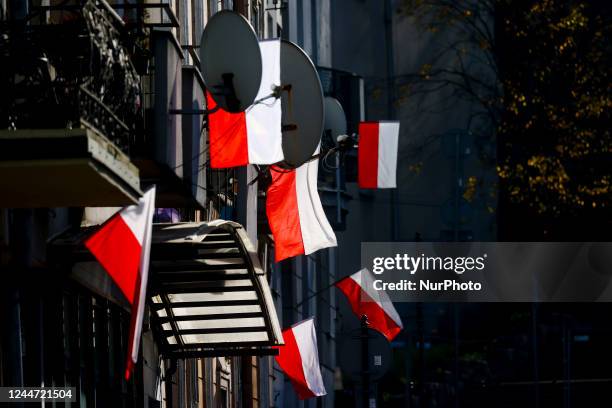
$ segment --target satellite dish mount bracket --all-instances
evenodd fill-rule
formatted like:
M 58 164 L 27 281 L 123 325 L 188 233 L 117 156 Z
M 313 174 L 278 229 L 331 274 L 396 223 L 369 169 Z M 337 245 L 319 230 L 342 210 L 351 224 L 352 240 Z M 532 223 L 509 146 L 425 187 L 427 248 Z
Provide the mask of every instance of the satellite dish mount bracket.
M 223 88 L 222 93 L 225 97 L 226 103 L 228 108 L 230 112 L 240 112 L 240 100 L 237 98 L 233 81 L 234 73 L 222 73 L 223 84 Z

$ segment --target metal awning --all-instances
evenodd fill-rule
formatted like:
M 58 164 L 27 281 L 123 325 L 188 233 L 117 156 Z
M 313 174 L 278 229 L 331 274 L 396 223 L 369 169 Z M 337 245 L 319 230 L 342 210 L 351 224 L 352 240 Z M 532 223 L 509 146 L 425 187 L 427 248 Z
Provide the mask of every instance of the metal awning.
M 222 220 L 216 220 L 211 222 L 154 224 L 148 289 L 151 324 L 161 355 L 170 358 L 245 355 L 267 355 L 278 354 L 274 346 L 283 344 L 281 331 L 268 283 L 256 252 L 243 227 L 238 223 Z M 102 296 L 125 307 L 129 307 L 121 292 L 81 243 L 93 230 L 92 226 L 62 233 L 50 242 L 49 258 L 51 263 L 62 270 L 69 270 L 72 278 Z
M 149 293 L 152 301 L 152 319 L 162 354 L 169 357 L 190 357 L 277 354 L 273 347 L 282 343 L 282 335 L 268 284 L 256 252 L 241 225 L 230 221 L 219 220 L 207 223 L 156 224 L 154 228 L 151 261 Z

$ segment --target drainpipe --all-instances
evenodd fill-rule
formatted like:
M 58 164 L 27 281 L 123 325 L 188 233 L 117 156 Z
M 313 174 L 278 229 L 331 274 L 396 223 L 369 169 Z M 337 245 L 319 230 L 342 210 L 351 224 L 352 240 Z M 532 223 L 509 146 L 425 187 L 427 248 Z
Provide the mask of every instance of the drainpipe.
M 168 367 L 164 371 L 164 383 L 166 391 L 165 393 L 166 399 L 166 403 L 165 408 L 173 408 L 173 395 L 172 391 L 173 385 L 172 378 L 177 368 L 177 363 L 176 359 L 168 359 Z

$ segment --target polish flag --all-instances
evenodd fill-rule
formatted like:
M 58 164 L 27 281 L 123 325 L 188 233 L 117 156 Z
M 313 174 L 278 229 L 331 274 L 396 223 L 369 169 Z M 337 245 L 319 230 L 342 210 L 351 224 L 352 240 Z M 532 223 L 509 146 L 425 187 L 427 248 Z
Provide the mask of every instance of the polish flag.
M 396 175 L 399 129 L 399 122 L 393 122 L 385 121 L 383 122 L 360 122 L 359 127 L 358 162 L 358 179 L 359 187 L 365 189 L 388 188 L 396 188 Z
M 280 99 L 271 96 L 275 88 L 281 85 L 280 76 L 280 40 L 270 40 L 260 42 L 260 48 L 262 55 L 262 79 L 256 99 L 261 101 L 252 105 L 244 112 L 232 113 L 220 109 L 213 113 L 208 115 L 209 141 L 209 149 L 212 168 L 225 168 L 241 166 L 248 164 L 274 164 L 283 160 L 281 122 L 282 115 Z M 207 109 L 212 109 L 216 104 L 207 91 Z
M 324 386 L 319 363 L 316 335 L 313 318 L 309 318 L 292 326 L 282 332 L 284 342 L 284 346 L 277 346 L 279 353 L 275 358 L 280 367 L 289 378 L 299 398 L 303 400 L 314 397 L 326 395 L 326 391 Z
M 302 254 L 307 255 L 324 248 L 337 246 L 336 238 L 324 212 L 317 189 L 318 159 L 306 163 L 294 170 L 287 170 L 272 166 L 270 170 L 272 177 L 272 182 L 267 191 L 266 212 L 275 243 L 275 261 L 278 262 L 284 259 Z M 318 154 L 319 148 L 314 154 Z
M 115 282 L 132 306 L 128 351 L 125 378 L 129 379 L 135 363 L 137 362 L 144 312 L 149 265 L 153 215 L 155 210 L 155 186 L 146 192 L 140 199 L 138 204 L 126 207 L 108 220 L 84 242 L 86 246 Z
M 339 281 L 335 284 L 346 296 L 354 313 L 359 317 L 366 315 L 369 323 L 369 327 L 378 331 L 391 341 L 396 337 L 403 327 L 401 320 L 397 312 L 385 291 L 376 291 L 373 286 L 374 279 L 370 271 L 365 268 Z

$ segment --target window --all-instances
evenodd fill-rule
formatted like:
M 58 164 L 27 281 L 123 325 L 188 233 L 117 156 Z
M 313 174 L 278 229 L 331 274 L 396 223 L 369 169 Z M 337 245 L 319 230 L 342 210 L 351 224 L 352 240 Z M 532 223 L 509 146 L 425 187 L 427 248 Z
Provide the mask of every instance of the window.
M 136 368 L 131 381 L 123 380 L 130 320 L 130 313 L 123 308 L 71 280 L 64 280 L 63 275 L 48 279 L 44 284 L 47 290 L 43 293 L 20 288 L 21 297 L 19 304 L 21 311 L 19 326 L 24 353 L 19 356 L 7 354 L 9 350 L 0 350 L 1 359 L 5 364 L 18 358 L 23 369 L 23 381 L 28 386 L 40 385 L 41 377 L 47 385 L 76 387 L 76 400 L 81 402 L 82 406 L 111 406 L 134 407 L 142 394 L 143 387 L 141 369 Z
M 203 2 L 199 0 L 191 0 L 192 4 L 192 45 L 199 46 L 200 39 L 204 26 L 205 11 Z
M 251 8 L 251 23 L 255 31 L 259 38 L 263 38 L 264 34 L 263 25 L 263 7 L 260 1 L 253 0 Z
M 231 0 L 209 0 L 209 11 L 210 11 L 209 15 L 211 16 L 215 14 L 217 12 L 221 10 L 232 10 L 233 8 L 233 1 Z
M 181 45 L 192 45 L 192 37 L 191 26 L 192 28 L 191 19 L 191 0 L 181 0 L 179 12 L 181 28 L 180 29 L 180 38 L 179 38 Z
M 209 13 L 209 17 L 215 14 L 219 9 L 219 0 L 209 0 L 209 8 L 208 6 Z
M 268 14 L 267 19 L 267 39 L 274 38 L 276 37 L 275 27 L 276 28 L 271 14 Z

